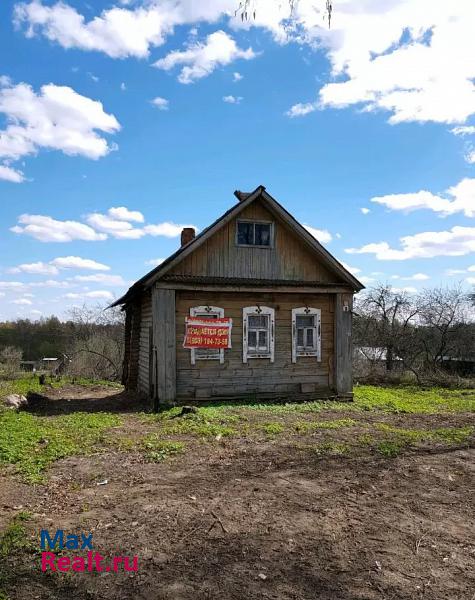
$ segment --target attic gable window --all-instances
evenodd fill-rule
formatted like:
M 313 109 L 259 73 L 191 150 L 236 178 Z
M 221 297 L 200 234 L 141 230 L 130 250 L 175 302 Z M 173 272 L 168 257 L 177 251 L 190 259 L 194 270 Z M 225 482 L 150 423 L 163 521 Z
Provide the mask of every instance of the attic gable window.
M 195 365 L 197 360 L 219 360 L 222 365 L 224 362 L 224 349 L 218 349 L 196 348 L 194 349 L 190 349 L 191 357 L 191 364 Z M 215 319 L 224 317 L 224 308 L 213 306 L 199 306 L 190 308 L 190 317 L 198 317 Z
M 252 306 L 243 308 L 243 363 L 247 363 L 248 359 L 253 358 L 261 358 L 270 359 L 270 362 L 274 362 L 274 342 L 275 320 L 275 312 L 273 308 L 261 306 Z
M 321 310 L 308 307 L 292 308 L 292 362 L 295 363 L 298 357 L 315 356 L 319 362 L 321 359 Z
M 269 222 L 241 220 L 237 221 L 236 234 L 236 242 L 238 246 L 251 246 L 265 248 L 270 248 L 273 244 L 273 223 Z

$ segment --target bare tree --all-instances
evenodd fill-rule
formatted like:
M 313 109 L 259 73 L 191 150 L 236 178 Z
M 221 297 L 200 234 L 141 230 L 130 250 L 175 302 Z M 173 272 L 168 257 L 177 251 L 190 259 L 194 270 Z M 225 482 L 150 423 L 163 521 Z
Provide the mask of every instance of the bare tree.
M 67 354 L 69 364 L 67 370 L 70 374 L 100 379 L 120 380 L 122 367 L 124 348 L 124 316 L 120 309 L 107 309 L 103 306 L 89 307 L 85 305 L 79 308 L 75 308 L 70 311 L 70 317 L 75 326 L 74 340 Z
M 469 321 L 469 315 L 471 310 L 468 295 L 458 286 L 451 288 L 442 287 L 431 289 L 426 289 L 418 298 L 421 332 L 421 338 L 425 353 L 426 367 L 434 371 L 440 367 L 445 359 L 460 357 L 471 350 L 465 344 L 461 344 L 461 340 L 464 339 L 463 332 Z
M 6 378 L 10 378 L 15 376 L 20 369 L 20 365 L 22 358 L 22 349 L 12 346 L 7 346 L 1 350 L 0 355 L 0 368 Z
M 359 316 L 355 342 L 365 346 L 384 349 L 386 371 L 392 371 L 396 356 L 403 359 L 411 345 L 409 341 L 413 336 L 413 324 L 418 311 L 418 307 L 406 292 L 395 292 L 390 285 L 381 284 L 369 290 L 357 304 L 356 312 Z
M 259 10 L 259 0 L 240 0 L 238 6 L 235 11 L 235 16 L 240 15 L 242 21 L 256 20 Z M 318 12 L 322 12 L 323 21 L 328 23 L 330 29 L 333 10 L 333 0 L 315 0 L 315 10 Z M 285 20 L 291 21 L 293 19 L 295 10 L 298 4 L 299 0 L 286 0 L 285 4 L 287 5 L 287 13 Z M 282 4 L 279 4 L 279 8 L 282 8 Z

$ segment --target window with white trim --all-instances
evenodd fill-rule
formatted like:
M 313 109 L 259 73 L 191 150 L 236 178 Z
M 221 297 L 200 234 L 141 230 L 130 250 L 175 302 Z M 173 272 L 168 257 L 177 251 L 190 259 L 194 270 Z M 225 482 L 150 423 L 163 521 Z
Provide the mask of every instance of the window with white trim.
M 308 307 L 292 308 L 292 362 L 295 363 L 298 357 L 315 356 L 319 362 L 321 359 L 321 310 Z
M 192 365 L 196 364 L 196 360 L 219 360 L 222 365 L 224 362 L 224 349 L 204 348 L 198 348 L 194 349 L 190 349 L 191 355 L 191 363 Z M 224 317 L 224 309 L 216 306 L 199 306 L 190 308 L 190 317 L 196 317 L 216 319 Z
M 274 338 L 275 324 L 275 312 L 273 308 L 262 306 L 243 307 L 243 362 L 247 363 L 248 359 L 253 358 L 261 358 L 270 359 L 270 362 L 274 362 L 274 352 L 275 342 Z

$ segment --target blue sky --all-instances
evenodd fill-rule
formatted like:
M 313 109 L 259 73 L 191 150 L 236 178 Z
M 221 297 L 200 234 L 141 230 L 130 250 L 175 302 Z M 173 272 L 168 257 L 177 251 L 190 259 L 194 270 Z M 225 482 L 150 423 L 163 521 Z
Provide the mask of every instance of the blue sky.
M 0 319 L 58 314 L 64 316 L 72 305 L 109 301 L 152 267 L 150 261 L 166 257 L 178 247 L 180 227 L 192 224 L 201 230 L 234 203 L 233 189 L 251 190 L 261 183 L 368 286 L 380 280 L 411 292 L 430 286 L 460 282 L 469 289 L 475 282 L 475 75 L 474 6 L 467 0 L 453 6 L 421 0 L 335 1 L 332 29 L 324 27 L 320 0 L 300 0 L 290 22 L 286 10 L 270 0 L 255 0 L 256 19 L 246 23 L 234 18 L 235 0 L 174 1 L 56 2 L 3 2 L 0 7 Z

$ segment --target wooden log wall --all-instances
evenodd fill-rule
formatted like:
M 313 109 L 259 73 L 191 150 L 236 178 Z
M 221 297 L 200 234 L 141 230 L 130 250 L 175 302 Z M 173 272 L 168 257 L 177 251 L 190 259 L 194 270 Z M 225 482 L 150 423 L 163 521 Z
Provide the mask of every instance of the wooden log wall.
M 270 396 L 289 395 L 296 398 L 304 391 L 312 393 L 327 392 L 334 386 L 334 296 L 329 294 L 239 293 L 193 291 L 176 291 L 176 398 L 198 398 L 261 394 Z M 197 360 L 194 366 L 190 363 L 190 350 L 182 348 L 185 325 L 185 316 L 189 315 L 190 306 L 213 305 L 225 308 L 225 317 L 233 318 L 232 339 L 232 348 L 225 350 L 225 360 L 223 366 L 217 361 Z M 242 308 L 258 304 L 275 308 L 275 362 L 271 364 L 269 359 L 249 359 L 245 365 L 242 361 Z M 315 357 L 300 357 L 294 365 L 292 359 L 291 328 L 291 309 L 305 305 L 321 309 L 322 325 L 322 359 L 319 363 Z M 303 389 L 301 384 L 307 384 Z

